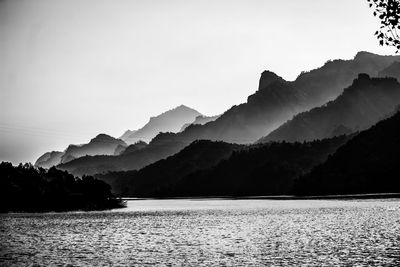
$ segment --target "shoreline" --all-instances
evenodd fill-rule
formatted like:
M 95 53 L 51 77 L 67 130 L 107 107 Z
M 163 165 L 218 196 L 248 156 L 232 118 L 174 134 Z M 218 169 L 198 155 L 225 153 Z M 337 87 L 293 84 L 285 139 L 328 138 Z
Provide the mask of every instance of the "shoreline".
M 145 198 L 123 197 L 119 197 L 125 201 L 150 200 L 177 200 L 181 199 L 194 200 L 209 200 L 213 199 L 218 200 L 218 199 L 235 200 L 324 200 L 328 199 L 337 200 L 345 199 L 349 200 L 354 199 L 354 200 L 361 199 L 379 199 L 400 198 L 400 193 L 371 193 L 367 194 L 357 194 L 335 195 L 327 195 L 305 196 L 286 195 L 270 196 L 206 196 L 184 197 L 151 197 Z

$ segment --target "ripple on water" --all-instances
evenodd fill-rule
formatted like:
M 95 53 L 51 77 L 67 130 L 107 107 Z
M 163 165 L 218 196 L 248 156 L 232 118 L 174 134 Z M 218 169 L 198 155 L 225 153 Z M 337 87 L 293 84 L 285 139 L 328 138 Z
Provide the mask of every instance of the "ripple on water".
M 0 265 L 72 265 L 76 266 L 99 265 L 197 265 L 303 265 L 320 266 L 343 265 L 400 265 L 400 200 L 346 201 L 306 200 L 300 201 L 241 200 L 148 200 L 144 201 L 130 201 L 127 209 L 101 212 L 82 212 L 35 214 L 11 214 L 1 215 L 0 232 Z

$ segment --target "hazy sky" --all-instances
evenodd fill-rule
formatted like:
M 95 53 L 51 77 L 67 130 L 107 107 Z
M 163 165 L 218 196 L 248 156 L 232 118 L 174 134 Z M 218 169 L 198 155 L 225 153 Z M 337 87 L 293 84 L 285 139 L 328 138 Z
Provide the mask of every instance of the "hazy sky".
M 256 90 L 260 73 L 266 68 L 291 81 L 303 70 L 309 70 L 321 65 L 329 59 L 354 57 L 357 51 L 364 50 L 382 54 L 392 54 L 393 49 L 379 47 L 373 35 L 378 26 L 378 21 L 373 17 L 366 0 L 290 0 L 284 1 L 258 0 L 197 0 L 154 0 L 132 1 L 106 0 L 61 0 L 0 0 L 0 160 L 17 162 L 33 161 L 44 152 L 52 150 L 64 150 L 69 143 L 85 143 L 100 132 L 119 137 L 126 129 L 135 129 L 146 123 L 150 117 L 182 104 L 192 107 L 207 115 L 220 114 L 231 106 L 245 101 L 247 96 Z

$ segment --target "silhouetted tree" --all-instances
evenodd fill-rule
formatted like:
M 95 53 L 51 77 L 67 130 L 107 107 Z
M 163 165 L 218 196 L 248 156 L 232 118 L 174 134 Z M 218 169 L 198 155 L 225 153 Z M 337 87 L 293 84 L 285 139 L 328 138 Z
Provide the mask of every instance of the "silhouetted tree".
M 379 18 L 381 22 L 380 29 L 375 32 L 376 37 L 379 41 L 380 45 L 392 46 L 396 48 L 396 53 L 400 52 L 400 0 L 366 0 L 369 2 L 369 6 L 374 9 L 373 15 Z
M 31 164 L 20 164 L 15 167 L 10 163 L 6 162 L 0 162 L 0 212 L 17 211 L 55 211 L 78 210 L 94 210 L 120 207 L 124 204 L 118 199 L 116 199 L 112 196 L 110 186 L 104 182 L 96 179 L 90 176 L 84 176 L 82 179 L 75 177 L 67 172 L 59 170 L 53 167 L 48 170 L 41 168 L 36 168 Z

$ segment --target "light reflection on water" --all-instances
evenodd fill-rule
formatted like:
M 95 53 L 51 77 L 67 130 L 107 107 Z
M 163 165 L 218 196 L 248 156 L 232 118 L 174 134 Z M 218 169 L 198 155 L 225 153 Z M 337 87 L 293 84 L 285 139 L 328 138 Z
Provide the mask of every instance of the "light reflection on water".
M 48 265 L 72 265 L 76 266 L 111 265 L 223 265 L 285 265 L 329 266 L 336 265 L 390 265 L 395 266 L 400 264 L 400 200 L 364 200 L 360 201 L 312 200 L 140 200 L 129 201 L 126 209 L 101 212 L 83 212 L 32 214 L 0 214 L 0 265 L 15 265 L 26 266 L 31 264 Z

